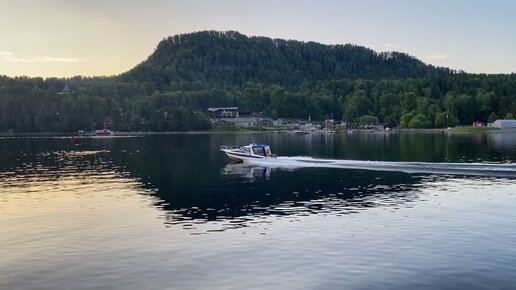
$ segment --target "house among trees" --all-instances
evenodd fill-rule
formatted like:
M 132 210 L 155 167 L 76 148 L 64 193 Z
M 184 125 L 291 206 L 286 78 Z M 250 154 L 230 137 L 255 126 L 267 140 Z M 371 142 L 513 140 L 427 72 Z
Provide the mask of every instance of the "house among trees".
M 335 123 L 334 119 L 326 119 L 325 122 L 324 128 L 330 129 L 334 129 Z
M 104 125 L 103 125 L 104 127 L 103 128 L 108 130 L 112 130 L 113 121 L 112 120 L 110 117 L 106 117 L 104 121 Z
M 217 120 L 213 122 L 213 125 L 217 127 L 234 127 L 235 125 L 235 123 L 225 120 Z
M 298 125 L 299 121 L 299 120 L 292 118 L 285 118 L 281 119 L 281 124 L 284 125 Z
M 239 116 L 239 107 L 216 107 L 214 108 L 207 108 L 208 116 L 208 117 L 212 119 L 225 118 L 238 118 Z
M 256 125 L 259 126 L 273 126 L 273 121 L 269 119 L 264 119 L 266 118 L 262 119 L 256 122 Z
M 71 92 L 71 90 L 70 86 L 66 83 L 64 86 L 63 90 L 62 88 L 62 93 L 67 93 Z
M 485 127 L 485 124 L 483 122 L 479 121 L 476 121 L 472 123 L 472 126 L 475 128 L 481 128 Z
M 67 84 L 69 83 L 66 83 L 63 88 L 60 92 L 57 93 L 59 94 L 63 94 L 72 92 L 71 91 L 71 89 L 69 85 Z

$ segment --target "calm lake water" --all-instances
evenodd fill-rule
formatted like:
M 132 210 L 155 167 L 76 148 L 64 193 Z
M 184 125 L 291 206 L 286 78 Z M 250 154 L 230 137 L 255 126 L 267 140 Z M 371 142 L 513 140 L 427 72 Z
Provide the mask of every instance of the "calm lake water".
M 498 167 L 516 171 L 516 135 L 515 131 L 483 134 L 396 134 L 366 133 L 300 136 L 289 134 L 180 134 L 106 138 L 39 137 L 35 138 L 0 138 L 0 289 L 514 289 L 516 282 L 516 176 L 509 174 L 492 174 Z M 252 142 L 267 143 L 279 156 L 307 156 L 326 159 L 370 161 L 472 163 L 491 164 L 489 168 L 469 174 L 453 174 L 444 167 L 437 173 L 406 173 L 402 162 L 396 171 L 313 167 L 305 168 L 232 164 L 218 148 L 223 144 L 247 144 Z

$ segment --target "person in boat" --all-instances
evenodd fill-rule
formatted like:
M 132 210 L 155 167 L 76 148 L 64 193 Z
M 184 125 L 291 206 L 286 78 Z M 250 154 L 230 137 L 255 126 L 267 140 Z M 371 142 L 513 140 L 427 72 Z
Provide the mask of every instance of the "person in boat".
M 270 148 L 267 146 L 255 146 L 257 147 L 253 147 L 253 150 L 254 154 L 259 155 L 266 157 L 271 157 L 272 155 Z
M 256 155 L 264 155 L 265 157 L 263 150 L 264 149 L 260 146 L 257 146 L 253 148 L 255 150 L 253 150 Z

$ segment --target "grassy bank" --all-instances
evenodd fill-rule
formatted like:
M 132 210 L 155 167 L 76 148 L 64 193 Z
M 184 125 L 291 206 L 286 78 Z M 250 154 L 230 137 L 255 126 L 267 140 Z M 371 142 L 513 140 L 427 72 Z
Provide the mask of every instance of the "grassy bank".
M 499 128 L 489 127 L 484 127 L 478 128 L 470 126 L 466 126 L 462 127 L 457 127 L 452 129 L 451 131 L 455 133 L 474 133 L 492 131 L 497 131 L 501 130 Z

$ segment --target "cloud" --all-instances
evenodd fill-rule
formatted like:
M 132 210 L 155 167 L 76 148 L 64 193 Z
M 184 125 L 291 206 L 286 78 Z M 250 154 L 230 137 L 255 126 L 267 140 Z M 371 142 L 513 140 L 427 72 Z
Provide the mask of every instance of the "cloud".
M 15 56 L 13 53 L 6 51 L 0 51 L 0 60 L 7 62 L 30 63 L 43 63 L 54 62 L 71 63 L 75 63 L 85 61 L 89 60 L 87 59 L 72 57 L 62 57 L 44 56 L 22 57 Z
M 433 55 L 429 55 L 425 56 L 425 59 L 430 60 L 439 60 L 446 59 L 450 58 L 450 56 L 445 54 L 431 54 Z

